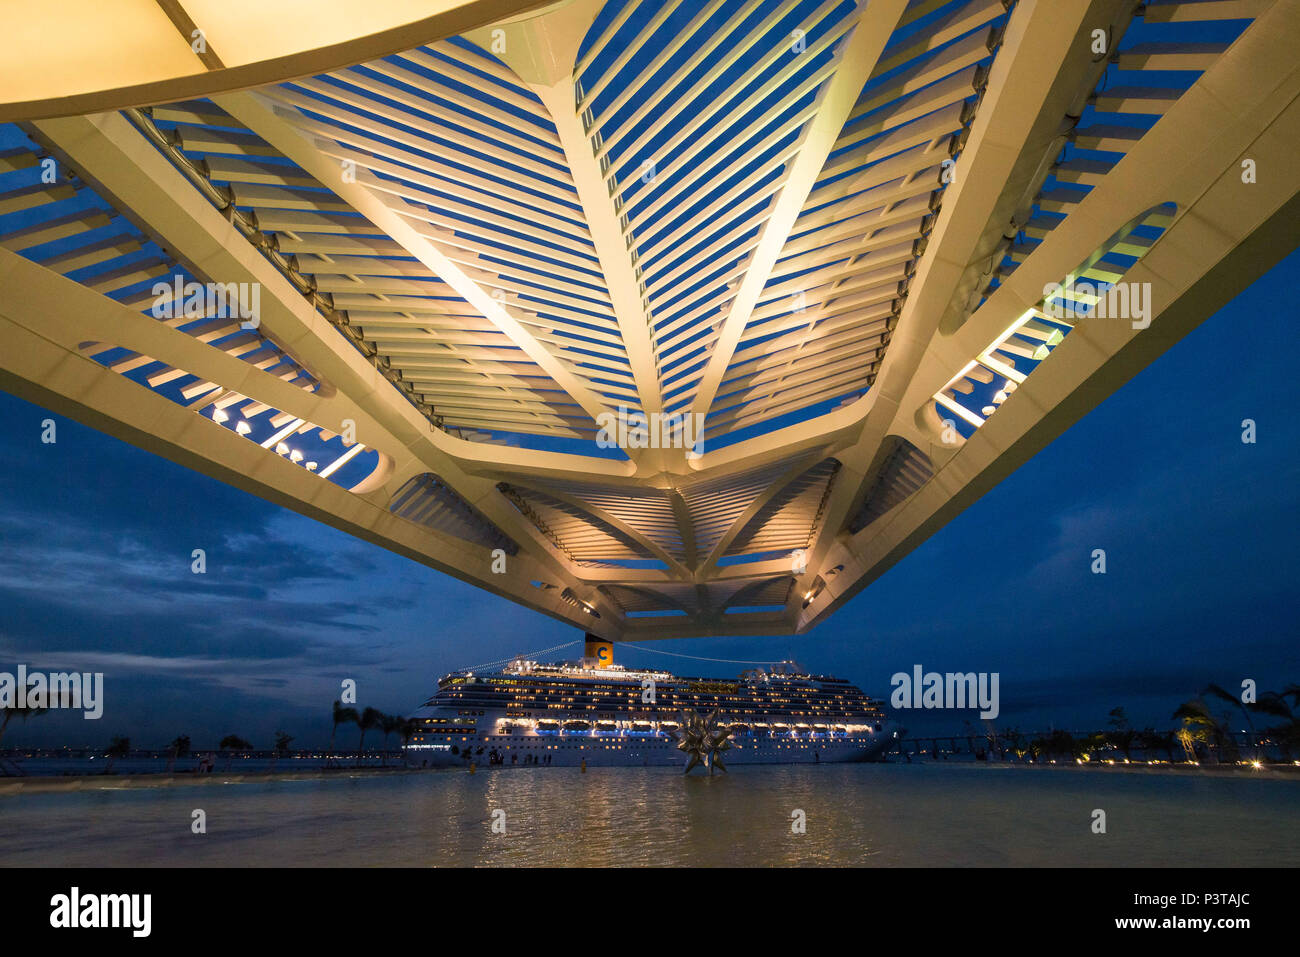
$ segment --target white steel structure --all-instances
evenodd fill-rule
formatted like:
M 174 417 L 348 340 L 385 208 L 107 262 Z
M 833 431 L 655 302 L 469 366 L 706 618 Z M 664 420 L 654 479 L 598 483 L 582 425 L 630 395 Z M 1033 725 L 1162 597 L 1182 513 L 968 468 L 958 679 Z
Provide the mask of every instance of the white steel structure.
M 0 38 L 0 192 L 0 387 L 508 598 L 612 639 L 800 632 L 818 623 L 1298 245 L 1295 155 L 1300 146 L 1300 0 L 781 0 L 285 3 L 135 0 L 120 5 L 62 4 L 27 13 Z M 1127 296 L 1120 317 L 1093 306 L 1113 284 Z

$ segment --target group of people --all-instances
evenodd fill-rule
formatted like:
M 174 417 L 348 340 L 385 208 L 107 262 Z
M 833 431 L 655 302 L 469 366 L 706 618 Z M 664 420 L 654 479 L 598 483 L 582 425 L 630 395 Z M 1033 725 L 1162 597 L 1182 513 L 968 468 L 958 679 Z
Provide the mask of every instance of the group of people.
M 544 755 L 524 754 L 523 765 L 551 765 L 551 757 L 549 753 Z M 506 753 L 494 747 L 488 753 L 489 765 L 504 765 L 506 761 Z M 516 767 L 519 763 L 519 752 L 512 752 L 510 756 L 510 764 Z

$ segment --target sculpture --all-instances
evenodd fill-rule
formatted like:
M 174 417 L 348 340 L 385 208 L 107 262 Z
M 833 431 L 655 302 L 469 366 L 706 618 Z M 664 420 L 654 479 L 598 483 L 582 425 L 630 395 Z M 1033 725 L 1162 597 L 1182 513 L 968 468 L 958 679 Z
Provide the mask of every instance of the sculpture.
M 706 716 L 686 711 L 681 712 L 679 728 L 671 733 L 677 741 L 677 748 L 685 753 L 689 759 L 684 773 L 688 773 L 700 763 L 709 768 L 711 775 L 715 767 L 728 772 L 721 759 L 723 754 L 732 747 L 729 739 L 731 732 L 729 728 L 721 728 L 718 724 L 718 711 L 716 710 Z

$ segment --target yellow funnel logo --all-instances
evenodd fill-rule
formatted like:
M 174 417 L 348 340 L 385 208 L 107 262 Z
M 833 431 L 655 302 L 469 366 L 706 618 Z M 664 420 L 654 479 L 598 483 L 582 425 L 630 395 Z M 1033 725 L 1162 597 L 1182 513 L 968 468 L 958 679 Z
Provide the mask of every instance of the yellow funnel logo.
M 588 640 L 585 645 L 585 657 L 595 659 L 598 665 L 605 666 L 613 663 L 613 642 Z

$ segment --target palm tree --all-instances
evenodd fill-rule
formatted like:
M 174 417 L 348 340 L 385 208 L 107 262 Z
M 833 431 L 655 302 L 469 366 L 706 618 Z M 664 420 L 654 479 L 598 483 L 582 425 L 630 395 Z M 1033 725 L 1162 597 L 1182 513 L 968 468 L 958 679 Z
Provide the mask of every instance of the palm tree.
M 336 700 L 333 704 L 332 718 L 333 724 L 327 760 L 327 768 L 333 760 L 335 736 L 339 725 L 343 723 L 357 723 L 360 718 L 355 708 L 342 706 L 341 701 Z
M 1023 762 L 1025 755 L 1029 753 L 1029 744 L 1021 733 L 1018 728 L 1013 728 L 1003 734 L 1006 745 L 1005 750 L 1009 750 L 1019 760 Z
M 1077 740 L 1071 750 L 1072 755 L 1077 758 L 1091 759 L 1092 755 L 1098 753 L 1104 753 L 1110 744 L 1110 736 L 1105 732 L 1097 732 L 1085 736 Z
M 1047 741 L 1047 753 L 1060 755 L 1064 757 L 1076 758 L 1081 756 L 1082 752 L 1080 745 L 1068 731 L 1058 729 L 1051 732 Z
M 382 713 L 372 707 L 366 707 L 358 718 L 357 723 L 360 729 L 360 735 L 358 751 L 357 766 L 360 766 L 363 754 L 363 746 L 365 733 L 369 730 L 381 726 Z
M 108 760 L 104 773 L 107 774 L 111 773 L 114 761 L 120 757 L 125 757 L 130 752 L 130 741 L 129 737 L 117 735 L 112 738 L 109 747 L 106 752 Z
M 1250 707 L 1258 712 L 1283 719 L 1283 723 L 1265 729 L 1265 733 L 1272 739 L 1276 741 L 1286 759 L 1291 760 L 1294 747 L 1300 745 L 1300 716 L 1286 702 L 1286 697 L 1291 697 L 1296 706 L 1300 706 L 1300 685 L 1291 684 L 1281 692 L 1266 692 L 1260 695 L 1258 700 Z
M 1126 713 L 1123 707 L 1116 707 L 1109 712 L 1109 723 L 1113 730 L 1105 733 L 1105 740 L 1110 747 L 1119 749 L 1123 752 L 1126 760 L 1131 758 L 1131 752 L 1138 735 L 1131 727 Z
M 1176 733 L 1171 731 L 1161 733 L 1158 737 L 1159 746 L 1163 748 L 1166 752 L 1168 759 L 1171 763 L 1174 761 L 1174 749 L 1177 742 L 1177 737 Z
M 418 724 L 414 718 L 402 718 L 398 728 L 398 733 L 404 749 L 409 745 L 410 740 L 414 735 L 418 729 Z M 402 756 L 404 766 L 406 763 L 406 753 L 405 749 Z
M 398 732 L 401 726 L 403 719 L 399 716 L 387 714 L 382 714 L 380 720 L 380 727 L 384 735 L 384 750 L 381 755 L 381 763 L 386 766 L 386 754 L 388 747 L 388 740 L 393 733 Z
M 230 765 L 235 751 L 244 751 L 251 750 L 251 743 L 233 734 L 225 737 L 219 742 L 219 749 L 227 752 L 227 760 L 224 770 L 229 771 Z
M 282 730 L 275 731 L 275 743 L 273 748 L 272 761 L 270 770 L 274 772 L 279 757 L 288 752 L 290 743 L 295 739 Z
M 0 722 L 0 739 L 3 739 L 4 732 L 12 718 L 16 716 L 19 717 L 25 721 L 28 717 L 44 713 L 49 709 L 46 707 L 29 707 L 0 707 L 4 714 L 3 722 Z
M 1186 702 L 1175 711 L 1172 717 L 1183 721 L 1180 737 L 1186 749 L 1190 743 L 1203 743 L 1206 747 L 1207 757 L 1217 764 L 1219 754 L 1213 749 L 1222 747 L 1227 735 L 1224 726 L 1210 711 L 1204 700 L 1200 698 L 1195 698 Z
M 1291 697 L 1294 706 L 1300 706 L 1300 684 L 1291 683 L 1283 691 L 1279 693 L 1279 697 Z
M 167 774 L 173 771 L 175 762 L 178 758 L 186 756 L 190 752 L 191 740 L 188 735 L 180 735 L 169 744 L 171 751 L 167 766 Z
M 985 736 L 988 742 L 988 749 L 989 759 L 1005 760 L 1006 744 L 1006 735 L 1000 734 L 991 720 L 985 720 L 984 724 L 985 728 Z
M 1134 745 L 1143 751 L 1144 757 L 1149 761 L 1151 757 L 1151 752 L 1160 749 L 1165 750 L 1169 761 L 1173 762 L 1173 749 L 1176 739 L 1172 732 L 1160 733 L 1150 727 L 1135 733 Z
M 1108 743 L 1122 751 L 1126 760 L 1131 759 L 1131 753 L 1137 734 L 1132 728 L 1123 728 L 1107 733 Z
M 1252 740 L 1256 740 L 1255 729 L 1249 707 L 1237 696 L 1230 693 L 1217 684 L 1211 683 L 1202 690 L 1201 695 L 1211 695 L 1238 708 L 1247 722 Z M 1258 745 L 1256 741 L 1255 757 L 1258 758 Z M 1231 738 L 1231 728 L 1226 728 L 1227 733 Z

